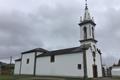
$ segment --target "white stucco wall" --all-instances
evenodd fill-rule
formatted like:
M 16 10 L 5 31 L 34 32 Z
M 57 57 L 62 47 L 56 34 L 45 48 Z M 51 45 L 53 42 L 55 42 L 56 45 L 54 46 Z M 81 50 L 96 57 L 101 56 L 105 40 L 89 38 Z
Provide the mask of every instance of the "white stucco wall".
M 120 76 L 120 67 L 113 67 L 111 72 L 112 74 L 112 76 Z
M 86 55 L 87 67 L 87 73 L 89 74 L 87 74 L 89 78 L 93 77 L 93 68 L 92 67 L 94 63 L 93 60 L 93 58 L 90 48 L 86 51 Z
M 101 61 L 101 57 L 99 53 L 97 51 L 96 58 L 96 63 L 98 70 L 98 77 L 102 77 L 102 68 Z
M 83 77 L 83 73 L 84 75 L 83 70 L 83 54 L 79 53 L 75 53 L 75 54 L 58 55 L 55 56 L 55 62 L 53 63 L 50 62 L 50 59 L 49 55 L 48 57 L 41 57 L 37 58 L 36 73 L 36 75 L 44 75 L 59 76 L 72 76 L 79 77 Z M 78 64 L 81 64 L 81 68 L 82 67 L 80 71 L 78 68 Z
M 15 75 L 19 75 L 20 69 L 20 61 L 15 61 L 15 66 L 14 73 Z
M 26 53 L 28 54 L 23 54 L 22 57 L 22 61 L 21 70 L 21 74 L 33 75 L 34 71 L 34 65 L 35 53 Z M 27 64 L 27 59 L 29 59 L 29 64 Z

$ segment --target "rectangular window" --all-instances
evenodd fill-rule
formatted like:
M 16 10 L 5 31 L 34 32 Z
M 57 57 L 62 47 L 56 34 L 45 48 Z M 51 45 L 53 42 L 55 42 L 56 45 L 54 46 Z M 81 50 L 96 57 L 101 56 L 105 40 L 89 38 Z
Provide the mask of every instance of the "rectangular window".
M 81 64 L 78 64 L 78 69 L 81 69 Z
M 89 33 L 91 37 L 91 26 L 89 24 Z
M 29 59 L 27 59 L 26 64 L 29 64 Z
M 53 62 L 55 61 L 55 57 L 56 56 L 52 55 L 50 61 Z

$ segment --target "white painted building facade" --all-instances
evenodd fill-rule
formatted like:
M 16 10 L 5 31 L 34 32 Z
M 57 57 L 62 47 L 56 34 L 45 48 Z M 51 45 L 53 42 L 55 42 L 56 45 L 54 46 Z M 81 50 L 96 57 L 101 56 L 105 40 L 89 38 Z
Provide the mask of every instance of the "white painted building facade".
M 80 77 L 86 77 L 90 78 L 97 77 L 102 77 L 102 65 L 101 54 L 100 50 L 96 47 L 97 40 L 95 40 L 95 36 L 94 29 L 96 24 L 90 16 L 87 5 L 86 5 L 85 9 L 85 13 L 83 19 L 81 17 L 80 27 L 80 31 L 81 41 L 80 39 L 81 44 L 80 46 L 71 48 L 64 49 L 52 51 L 48 51 L 44 49 L 40 48 L 39 48 L 24 52 L 21 54 L 21 58 L 15 61 L 15 69 L 14 71 L 15 75 L 28 75 L 45 76 L 57 76 Z
M 15 65 L 14 74 L 19 75 L 20 71 L 19 73 L 20 69 L 20 63 L 21 63 L 20 59 L 15 61 Z
M 83 57 L 82 59 L 83 55 L 80 53 L 76 53 L 74 54 L 70 54 L 60 55 L 56 55 L 55 57 L 55 61 L 51 63 L 50 61 L 50 57 L 49 56 L 45 57 L 43 57 L 37 58 L 37 60 L 36 65 L 37 63 L 36 68 L 36 75 L 40 75 L 53 76 L 75 76 L 79 77 L 79 76 L 83 77 L 83 66 L 81 66 L 81 69 L 78 69 L 78 64 L 83 64 L 83 59 L 82 61 Z M 74 60 L 76 61 L 73 61 Z
M 120 66 L 116 67 L 113 67 L 111 73 L 112 71 L 112 75 L 113 77 L 116 76 L 114 77 L 119 76 L 120 78 Z
M 113 65 L 112 68 L 111 72 L 113 77 L 116 76 L 114 77 L 119 76 L 120 78 L 120 59 L 117 65 Z

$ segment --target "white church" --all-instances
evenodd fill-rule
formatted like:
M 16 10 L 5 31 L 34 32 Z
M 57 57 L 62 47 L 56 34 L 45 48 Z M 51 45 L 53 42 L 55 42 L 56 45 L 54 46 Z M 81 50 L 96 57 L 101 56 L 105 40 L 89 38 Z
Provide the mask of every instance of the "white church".
M 93 78 L 102 77 L 102 60 L 101 53 L 100 49 L 97 48 L 97 41 L 95 38 L 95 34 L 94 32 L 96 24 L 95 23 L 93 19 L 90 15 L 87 4 L 86 3 L 85 10 L 83 18 L 82 16 L 79 24 L 80 28 L 80 41 L 81 45 L 80 46 L 64 49 L 57 50 L 53 51 L 49 51 L 45 49 L 39 48 L 38 48 L 24 52 L 21 53 L 21 58 L 16 60 L 15 61 L 15 65 L 14 74 L 17 75 L 26 75 L 43 76 L 50 76 L 67 77 L 78 77 L 82 78 L 84 77 L 89 78 Z

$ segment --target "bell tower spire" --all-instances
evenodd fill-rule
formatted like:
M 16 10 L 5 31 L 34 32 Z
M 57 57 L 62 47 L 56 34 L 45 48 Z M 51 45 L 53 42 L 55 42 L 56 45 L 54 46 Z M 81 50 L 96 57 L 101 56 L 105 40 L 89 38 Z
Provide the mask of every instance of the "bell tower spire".
M 90 20 L 91 18 L 88 8 L 87 0 L 84 1 L 86 1 L 85 6 L 85 11 L 84 16 L 84 20 Z
M 94 39 L 96 38 L 95 37 L 94 34 L 95 36 L 94 29 L 96 25 L 93 19 L 92 17 L 91 19 L 90 13 L 88 8 L 88 4 L 87 0 L 85 0 L 85 9 L 84 16 L 80 18 L 80 24 L 79 22 L 80 30 L 80 38 L 81 36 L 80 40 L 81 44 L 90 43 L 95 43 L 98 41 Z
M 84 46 L 89 45 L 89 50 L 86 50 L 86 52 L 83 52 L 83 57 L 84 63 L 83 61 L 84 69 L 84 78 L 86 79 L 88 77 L 102 77 L 102 58 L 100 49 L 97 48 L 97 40 L 95 38 L 95 27 L 96 25 L 93 19 L 93 17 L 91 17 L 89 10 L 88 4 L 87 0 L 85 0 L 85 3 L 84 14 L 81 18 L 80 16 L 80 24 L 79 22 L 80 30 L 80 42 L 81 44 L 79 45 Z M 89 73 L 90 73 L 92 72 L 94 73 L 89 75 Z

